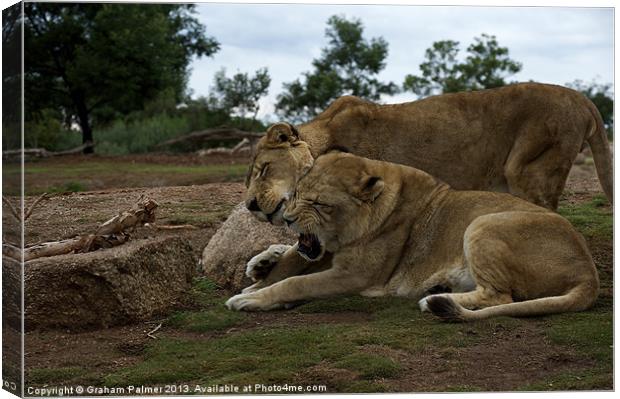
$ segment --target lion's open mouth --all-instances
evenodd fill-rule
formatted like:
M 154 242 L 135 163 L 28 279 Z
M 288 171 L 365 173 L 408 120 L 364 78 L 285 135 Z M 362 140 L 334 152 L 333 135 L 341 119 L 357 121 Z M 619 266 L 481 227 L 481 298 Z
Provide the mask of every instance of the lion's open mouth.
M 315 235 L 311 234 L 307 234 L 301 233 L 298 239 L 298 252 L 304 255 L 311 260 L 317 259 L 322 253 L 322 249 L 321 244 L 319 240 Z

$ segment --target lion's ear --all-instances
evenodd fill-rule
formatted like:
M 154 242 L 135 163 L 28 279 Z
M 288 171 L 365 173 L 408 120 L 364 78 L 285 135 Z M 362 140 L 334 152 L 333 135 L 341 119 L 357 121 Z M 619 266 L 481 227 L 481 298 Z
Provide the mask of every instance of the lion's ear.
M 364 175 L 361 180 L 360 184 L 360 188 L 358 192 L 358 198 L 366 202 L 373 202 L 382 192 L 384 188 L 384 180 L 380 177 L 369 175 Z
M 288 142 L 293 143 L 299 140 L 299 133 L 296 128 L 292 125 L 284 122 L 280 122 L 273 125 L 268 128 L 267 133 L 267 141 L 271 144 L 280 144 Z

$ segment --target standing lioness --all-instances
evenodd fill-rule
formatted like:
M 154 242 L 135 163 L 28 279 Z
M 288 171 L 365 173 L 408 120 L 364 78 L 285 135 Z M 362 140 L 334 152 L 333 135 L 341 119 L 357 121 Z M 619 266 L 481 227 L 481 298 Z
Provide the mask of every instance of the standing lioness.
M 348 293 L 359 293 L 370 296 L 395 295 L 419 299 L 422 310 L 430 310 L 444 319 L 468 320 L 500 315 L 521 316 L 584 310 L 593 304 L 598 294 L 598 275 L 584 240 L 564 218 L 548 210 L 507 194 L 473 191 L 456 191 L 425 172 L 410 167 L 366 159 L 349 154 L 332 152 L 317 158 L 312 169 L 300 181 L 284 215 L 285 222 L 300 234 L 297 250 L 309 261 L 319 261 L 326 252 L 332 254 L 331 266 L 326 270 L 306 275 L 290 277 L 265 288 L 231 297 L 227 302 L 229 309 L 268 310 L 296 301 Z M 447 293 L 425 296 L 439 290 Z
M 572 164 L 578 153 L 587 143 L 591 147 L 598 176 L 603 189 L 611 202 L 613 191 L 613 180 L 611 156 L 605 128 L 599 112 L 591 101 L 579 92 L 559 86 L 523 82 L 495 89 L 439 95 L 403 104 L 379 105 L 351 96 L 340 97 L 312 121 L 295 127 L 286 123 L 274 124 L 259 142 L 248 176 L 246 206 L 259 219 L 280 225 L 284 209 L 297 181 L 312 164 L 312 160 L 330 148 L 340 146 L 348 148 L 350 152 L 364 157 L 416 167 L 444 181 L 456 189 L 507 192 L 550 209 L 556 208 Z

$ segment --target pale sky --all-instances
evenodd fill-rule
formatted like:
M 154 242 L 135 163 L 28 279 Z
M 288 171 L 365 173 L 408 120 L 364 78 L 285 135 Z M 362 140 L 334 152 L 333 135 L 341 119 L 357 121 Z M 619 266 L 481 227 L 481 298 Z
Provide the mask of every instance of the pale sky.
M 431 6 L 256 4 L 197 4 L 198 18 L 206 27 L 208 35 L 213 36 L 221 43 L 221 50 L 211 58 L 203 58 L 193 62 L 189 85 L 194 97 L 208 94 L 213 82 L 214 73 L 225 66 L 228 77 L 239 71 L 252 73 L 262 67 L 268 67 L 272 81 L 268 96 L 261 100 L 260 119 L 275 121 L 274 105 L 278 94 L 283 91 L 282 84 L 300 77 L 302 72 L 311 70 L 311 61 L 320 55 L 320 49 L 328 44 L 324 34 L 327 20 L 333 14 L 362 19 L 365 39 L 381 36 L 390 44 L 386 67 L 380 75 L 380 79 L 402 85 L 405 75 L 410 73 L 419 74 L 419 65 L 424 59 L 424 52 L 435 41 L 451 39 L 461 42 L 461 53 L 480 33 L 495 34 L 500 45 L 508 48 L 510 57 L 523 64 L 522 71 L 508 80 L 522 81 L 532 80 L 548 83 L 563 84 L 579 79 L 586 81 L 596 80 L 600 83 L 614 83 L 613 46 L 613 8 Z M 385 98 L 383 102 L 403 102 L 417 99 L 413 93 L 402 93 L 392 97 Z

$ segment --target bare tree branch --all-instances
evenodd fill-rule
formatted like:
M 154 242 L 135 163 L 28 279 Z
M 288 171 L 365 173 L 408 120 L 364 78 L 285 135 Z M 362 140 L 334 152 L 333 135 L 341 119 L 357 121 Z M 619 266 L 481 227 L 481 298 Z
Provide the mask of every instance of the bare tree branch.
M 14 218 L 15 218 L 17 222 L 21 223 L 22 219 L 21 216 L 13 206 L 9 200 L 5 197 L 3 195 L 2 199 L 3 203 L 9 208 L 9 210 Z
M 43 148 L 33 148 L 20 150 L 11 150 L 3 151 L 3 157 L 13 157 L 22 155 L 27 156 L 41 157 L 43 158 L 48 157 L 69 155 L 73 155 L 82 153 L 84 149 L 94 147 L 94 145 L 92 142 L 88 142 L 69 150 L 55 152 L 49 151 Z
M 209 129 L 190 133 L 184 136 L 168 140 L 158 144 L 155 147 L 159 148 L 183 142 L 197 142 L 214 140 L 237 139 L 241 140 L 245 138 L 252 139 L 260 139 L 265 134 L 262 132 L 250 132 L 241 130 L 234 128 L 216 128 L 214 129 Z

